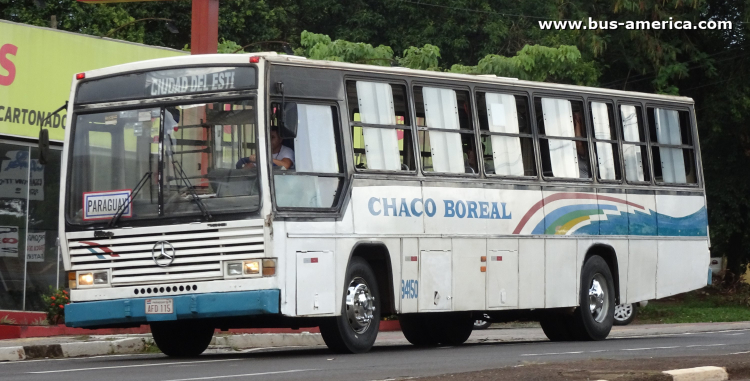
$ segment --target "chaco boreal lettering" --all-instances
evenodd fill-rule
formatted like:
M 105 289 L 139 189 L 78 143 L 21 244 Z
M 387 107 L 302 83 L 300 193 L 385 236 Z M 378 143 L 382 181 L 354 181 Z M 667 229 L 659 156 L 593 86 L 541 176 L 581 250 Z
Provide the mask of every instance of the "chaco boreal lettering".
M 420 217 L 423 215 L 430 217 L 439 216 L 449 218 L 503 219 L 511 219 L 512 215 L 505 202 L 498 202 L 463 200 L 442 200 L 438 203 L 430 197 L 425 200 L 418 198 L 409 199 L 403 198 L 371 197 L 368 202 L 368 209 L 371 215 L 375 216 L 392 217 Z M 443 213 L 438 214 L 438 205 L 442 206 Z

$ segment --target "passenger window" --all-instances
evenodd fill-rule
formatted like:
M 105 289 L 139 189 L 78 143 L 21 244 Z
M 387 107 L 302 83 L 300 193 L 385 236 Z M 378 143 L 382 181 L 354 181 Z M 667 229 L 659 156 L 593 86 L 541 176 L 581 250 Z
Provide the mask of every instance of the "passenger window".
M 474 131 L 472 123 L 469 92 L 443 88 L 415 87 L 414 91 L 415 105 L 419 135 L 419 146 L 424 172 L 477 174 L 478 170 Z
M 591 117 L 593 128 L 598 174 L 598 179 L 615 181 L 621 179 L 621 175 L 619 159 L 619 155 L 613 108 L 612 104 L 599 102 L 590 102 Z
M 277 207 L 288 208 L 330 208 L 335 206 L 344 180 L 344 176 L 340 162 L 340 145 L 338 137 L 338 115 L 335 107 L 325 105 L 307 104 L 298 103 L 298 124 L 297 135 L 293 140 L 293 144 L 285 141 L 284 145 L 293 150 L 294 164 L 292 169 L 285 170 L 282 166 L 273 166 L 275 197 Z M 274 160 L 274 147 L 269 147 L 270 159 Z
M 480 148 L 483 158 L 485 172 L 490 175 L 513 176 L 521 177 L 526 176 L 536 176 L 536 168 L 528 98 L 524 96 L 481 92 L 477 94 L 477 109 L 479 117 L 481 140 L 482 147 Z
M 651 142 L 651 147 L 654 163 L 654 175 L 657 182 L 680 184 L 697 182 L 693 142 L 689 112 L 659 108 L 648 108 L 649 128 L 649 135 Z
M 625 177 L 628 182 L 650 182 L 650 177 L 642 111 L 641 106 L 625 105 L 620 105 L 620 112 L 623 140 L 623 155 L 625 170 Z
M 413 151 L 412 137 L 405 86 L 387 83 L 360 81 L 347 81 L 347 92 L 350 123 L 353 142 L 355 168 L 362 170 L 413 171 L 415 167 Z
M 583 102 L 563 99 L 545 98 L 535 98 L 535 107 L 540 137 L 539 139 L 543 173 L 544 177 L 591 179 L 591 174 L 586 127 L 583 115 Z

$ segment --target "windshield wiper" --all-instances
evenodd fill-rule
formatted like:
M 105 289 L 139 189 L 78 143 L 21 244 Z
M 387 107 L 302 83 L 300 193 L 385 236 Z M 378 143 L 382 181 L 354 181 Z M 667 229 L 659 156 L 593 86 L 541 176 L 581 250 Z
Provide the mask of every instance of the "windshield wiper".
M 134 199 L 138 193 L 152 173 L 153 172 L 146 172 L 139 181 L 134 189 L 131 194 L 127 202 L 123 204 L 117 209 L 115 214 L 109 222 L 107 227 L 113 227 L 119 219 L 123 214 L 126 209 L 131 205 Z
M 196 203 L 201 211 L 205 220 L 211 221 L 213 218 L 205 205 L 196 193 L 194 188 L 192 184 L 189 180 L 178 161 L 173 159 L 172 162 L 176 172 L 182 180 L 187 188 L 188 188 L 193 199 Z

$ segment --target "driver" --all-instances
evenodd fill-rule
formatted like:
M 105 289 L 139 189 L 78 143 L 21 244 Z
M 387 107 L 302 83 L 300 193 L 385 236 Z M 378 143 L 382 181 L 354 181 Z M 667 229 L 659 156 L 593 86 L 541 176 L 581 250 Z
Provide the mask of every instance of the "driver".
M 292 169 L 294 166 L 294 151 L 289 147 L 282 145 L 282 140 L 279 135 L 277 127 L 270 130 L 271 153 L 272 161 L 274 167 L 280 167 L 283 169 Z M 241 159 L 237 163 L 236 168 L 241 168 L 247 164 L 249 168 L 255 167 L 257 160 L 256 155 L 251 155 Z

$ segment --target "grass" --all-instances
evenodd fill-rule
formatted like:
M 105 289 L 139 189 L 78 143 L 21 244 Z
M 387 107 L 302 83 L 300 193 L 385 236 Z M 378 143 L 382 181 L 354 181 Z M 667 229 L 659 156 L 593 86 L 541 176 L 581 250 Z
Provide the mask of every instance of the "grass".
M 0 325 L 4 324 L 7 325 L 12 325 L 16 324 L 16 320 L 8 317 L 10 315 L 7 315 L 0 318 Z
M 741 285 L 728 289 L 712 286 L 703 289 L 658 300 L 650 301 L 646 307 L 639 310 L 635 324 L 674 323 L 723 322 L 750 321 L 750 285 Z

